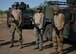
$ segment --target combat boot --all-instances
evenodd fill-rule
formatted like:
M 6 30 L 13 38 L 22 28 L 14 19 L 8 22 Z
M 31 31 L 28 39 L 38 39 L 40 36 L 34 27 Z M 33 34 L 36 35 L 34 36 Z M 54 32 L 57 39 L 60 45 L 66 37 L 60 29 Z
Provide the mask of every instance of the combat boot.
M 11 46 L 9 48 L 15 47 L 14 46 L 14 41 L 11 41 Z
M 39 35 L 39 50 L 40 52 L 43 48 L 42 46 L 43 44 L 43 39 L 42 35 Z
M 39 51 L 42 51 L 43 49 L 42 44 L 39 44 Z
M 10 48 L 14 47 L 14 35 L 12 35 L 11 44 Z
M 20 35 L 20 40 L 19 38 L 20 46 L 21 46 L 20 49 L 24 48 L 23 47 L 23 43 L 22 45 L 23 42 L 22 35 Z
M 39 49 L 39 38 L 37 36 L 35 43 L 36 43 L 35 46 L 34 50 Z

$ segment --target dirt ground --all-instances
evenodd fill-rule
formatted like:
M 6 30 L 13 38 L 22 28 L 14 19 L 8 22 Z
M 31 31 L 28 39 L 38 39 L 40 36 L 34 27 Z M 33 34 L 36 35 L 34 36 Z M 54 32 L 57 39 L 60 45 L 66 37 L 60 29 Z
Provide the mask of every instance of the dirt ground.
M 45 42 L 43 45 L 43 50 L 42 51 L 34 50 L 35 46 L 34 40 L 35 42 L 35 37 L 33 33 L 33 29 L 23 29 L 23 34 L 22 32 L 23 36 L 23 40 L 24 40 L 23 44 L 24 48 L 22 49 L 20 49 L 19 42 L 17 42 L 17 41 L 19 37 L 16 33 L 15 40 L 16 40 L 15 44 L 15 47 L 11 48 L 9 48 L 10 44 L 11 36 L 9 29 L 6 24 L 6 21 L 5 23 L 1 23 L 0 26 L 0 54 L 49 54 L 52 47 L 50 46 L 48 42 Z M 64 54 L 76 54 L 76 45 L 75 44 L 76 42 L 66 41 L 65 39 L 64 48 Z

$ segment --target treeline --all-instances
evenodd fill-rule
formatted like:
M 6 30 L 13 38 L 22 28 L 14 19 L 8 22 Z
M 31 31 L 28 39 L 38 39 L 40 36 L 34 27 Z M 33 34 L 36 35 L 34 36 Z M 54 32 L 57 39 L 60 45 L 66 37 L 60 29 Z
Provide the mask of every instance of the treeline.
M 3 14 L 5 12 L 2 10 L 0 10 L 0 14 Z
M 0 10 L 0 14 L 3 14 L 8 13 L 8 10 L 2 11 L 4 10 Z M 34 8 L 27 8 L 27 10 L 31 10 L 34 11 Z
M 0 9 L 0 14 L 4 14 L 8 12 L 8 10 L 5 11 L 1 10 Z

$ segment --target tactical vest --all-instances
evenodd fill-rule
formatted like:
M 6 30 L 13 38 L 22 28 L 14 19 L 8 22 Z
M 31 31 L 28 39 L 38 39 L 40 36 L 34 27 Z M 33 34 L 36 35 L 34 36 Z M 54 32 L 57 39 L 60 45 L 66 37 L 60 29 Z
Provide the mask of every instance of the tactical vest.
M 34 16 L 35 23 L 37 24 L 41 24 L 41 19 L 43 15 L 42 13 L 36 13 Z
M 20 17 L 20 10 L 12 10 L 12 14 L 14 18 L 14 19 L 18 21 Z

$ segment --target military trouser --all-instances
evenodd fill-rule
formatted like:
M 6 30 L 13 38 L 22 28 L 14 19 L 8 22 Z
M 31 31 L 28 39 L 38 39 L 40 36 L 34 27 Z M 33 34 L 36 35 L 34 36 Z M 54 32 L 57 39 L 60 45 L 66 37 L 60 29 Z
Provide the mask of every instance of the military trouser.
M 36 36 L 36 45 L 40 48 L 38 49 L 42 49 L 43 40 L 42 31 L 41 29 L 35 27 L 34 30 L 34 32 Z
M 22 36 L 22 29 L 19 27 L 14 23 L 13 24 L 12 22 L 11 27 L 10 29 L 12 34 L 10 35 L 12 35 L 12 39 L 11 40 L 12 46 L 14 46 L 14 37 L 15 39 L 14 35 L 15 37 L 15 32 L 17 32 L 18 33 L 20 37 L 19 40 L 21 47 L 23 47 L 22 44 L 23 41 Z
M 62 54 L 63 54 L 63 37 L 62 32 L 63 34 L 62 30 L 64 29 L 60 30 L 60 31 L 55 28 L 53 30 L 52 40 L 53 42 L 53 49 L 55 50 L 55 54 L 58 54 L 58 46 L 59 46 L 60 52 L 59 53 Z

